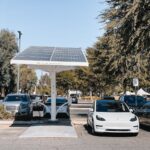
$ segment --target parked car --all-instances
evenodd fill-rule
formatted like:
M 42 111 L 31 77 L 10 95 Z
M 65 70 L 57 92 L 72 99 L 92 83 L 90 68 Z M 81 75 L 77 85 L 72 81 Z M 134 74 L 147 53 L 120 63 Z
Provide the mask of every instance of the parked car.
M 137 112 L 139 108 L 140 109 L 146 102 L 145 98 L 142 96 L 136 95 L 138 96 L 134 95 L 123 95 L 118 99 L 121 101 L 126 103 L 129 107 L 129 108 L 133 109 L 136 114 L 136 110 Z
M 69 117 L 69 109 L 68 100 L 66 98 L 62 97 L 57 97 L 56 100 L 56 116 L 60 115 L 64 115 L 68 117 Z M 44 112 L 45 115 L 48 115 L 48 113 L 51 117 L 51 97 L 49 97 L 45 103 L 45 107 L 46 105 Z
M 111 96 L 105 96 L 101 99 L 106 100 L 115 100 L 115 97 Z
M 71 101 L 72 103 L 76 103 L 77 105 L 78 101 L 78 97 L 77 94 L 70 94 Z
M 23 116 L 30 117 L 32 113 L 31 101 L 29 95 L 27 94 L 8 94 L 5 98 L 3 103 L 5 111 L 13 114 L 16 116 Z
M 137 115 L 139 116 L 140 123 L 145 125 L 150 126 L 150 101 L 146 103 L 145 103 L 142 108 L 137 111 Z
M 107 132 L 112 133 L 131 133 L 136 136 L 138 134 L 139 130 L 139 121 L 138 117 L 129 110 L 128 106 L 123 102 L 118 101 L 114 100 L 97 100 L 93 103 L 93 107 L 89 110 L 87 120 L 87 125 L 91 126 L 92 130 L 93 135 L 94 134 L 98 132 L 99 133 L 103 133 Z
M 30 96 L 32 104 L 32 107 L 33 111 L 42 111 L 44 107 L 42 104 L 42 95 L 31 94 Z
M 30 98 L 32 102 L 39 102 L 40 101 L 41 103 L 42 99 L 42 95 L 30 94 Z
M 150 101 L 150 95 L 147 95 L 146 97 L 147 101 Z

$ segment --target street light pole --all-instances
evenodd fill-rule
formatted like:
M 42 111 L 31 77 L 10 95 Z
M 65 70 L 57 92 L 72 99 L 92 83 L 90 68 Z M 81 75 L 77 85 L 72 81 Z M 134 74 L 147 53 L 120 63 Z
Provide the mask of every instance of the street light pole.
M 18 63 L 17 68 L 17 93 L 19 93 L 19 88 L 20 74 L 20 65 Z M 20 52 L 21 44 L 21 35 L 22 35 L 21 31 L 18 31 L 19 37 L 18 51 L 18 54 Z

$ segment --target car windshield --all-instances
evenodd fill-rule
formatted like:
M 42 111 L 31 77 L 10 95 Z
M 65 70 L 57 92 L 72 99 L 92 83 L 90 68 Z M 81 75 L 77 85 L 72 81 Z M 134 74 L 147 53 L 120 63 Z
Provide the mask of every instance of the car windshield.
M 150 109 L 150 102 L 146 103 L 143 107 L 143 109 Z
M 76 94 L 70 94 L 70 97 L 78 97 L 78 95 Z
M 114 100 L 116 99 L 112 96 L 104 96 L 103 99 L 108 100 Z
M 36 97 L 36 95 L 30 95 L 31 100 L 32 99 L 35 99 Z
M 125 104 L 120 102 L 115 101 L 111 101 L 107 100 L 108 101 L 99 100 L 101 101 L 97 101 L 96 106 L 96 111 L 99 112 L 129 112 L 129 110 Z
M 139 96 L 131 95 L 133 96 L 129 95 L 131 96 L 125 96 L 125 97 L 124 101 L 130 106 L 136 105 L 136 101 L 137 101 L 137 105 L 140 106 L 141 106 L 146 102 L 144 98 L 145 97 Z
M 24 102 L 28 101 L 27 97 L 24 95 L 10 95 L 6 97 L 5 102 L 10 102 L 19 101 L 23 101 Z
M 56 100 L 56 104 L 57 106 L 62 105 L 67 102 L 67 99 L 63 99 L 59 98 L 61 99 L 57 98 Z M 46 103 L 51 105 L 51 98 L 48 98 L 47 102 Z
M 30 95 L 31 100 L 38 100 L 42 99 L 42 96 L 38 95 Z

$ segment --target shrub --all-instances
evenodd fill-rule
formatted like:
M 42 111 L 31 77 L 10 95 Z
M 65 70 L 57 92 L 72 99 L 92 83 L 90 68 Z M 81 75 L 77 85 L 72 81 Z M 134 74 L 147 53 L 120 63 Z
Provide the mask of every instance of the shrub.
M 12 119 L 13 118 L 12 114 L 9 113 L 4 110 L 4 106 L 2 105 L 0 105 L 0 119 L 3 119 L 1 120 L 6 119 Z

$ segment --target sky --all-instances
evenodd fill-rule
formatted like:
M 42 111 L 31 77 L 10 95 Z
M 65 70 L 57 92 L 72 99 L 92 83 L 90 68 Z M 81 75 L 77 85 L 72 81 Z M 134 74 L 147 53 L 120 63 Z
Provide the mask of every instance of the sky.
M 99 23 L 100 19 L 96 19 L 99 14 L 105 10 L 107 6 L 105 0 L 0 0 L 0 29 L 7 29 L 13 32 L 18 36 L 17 30 L 22 32 L 21 41 L 21 51 L 31 46 L 46 46 L 69 47 L 81 47 L 84 51 L 87 47 L 91 47 L 96 41 L 97 37 L 101 36 L 104 32 L 104 25 Z

